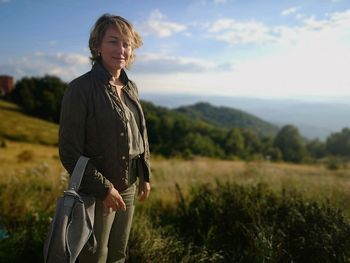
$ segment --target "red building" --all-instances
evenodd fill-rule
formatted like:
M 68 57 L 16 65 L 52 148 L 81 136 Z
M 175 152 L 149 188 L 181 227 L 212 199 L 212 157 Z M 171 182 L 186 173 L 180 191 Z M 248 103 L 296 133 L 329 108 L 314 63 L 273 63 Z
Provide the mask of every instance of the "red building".
M 0 96 L 3 95 L 7 94 L 11 92 L 14 86 L 14 80 L 12 76 L 2 75 L 0 75 Z

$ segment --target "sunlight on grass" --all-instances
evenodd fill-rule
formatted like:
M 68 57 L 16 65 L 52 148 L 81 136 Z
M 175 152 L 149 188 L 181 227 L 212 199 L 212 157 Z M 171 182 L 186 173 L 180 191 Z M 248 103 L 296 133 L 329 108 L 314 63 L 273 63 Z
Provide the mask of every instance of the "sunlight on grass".
M 51 145 L 57 145 L 58 135 L 58 125 L 36 118 L 25 115 L 21 112 L 19 107 L 7 102 L 0 100 L 0 137 L 2 137 L 13 140 L 20 141 L 36 143 Z

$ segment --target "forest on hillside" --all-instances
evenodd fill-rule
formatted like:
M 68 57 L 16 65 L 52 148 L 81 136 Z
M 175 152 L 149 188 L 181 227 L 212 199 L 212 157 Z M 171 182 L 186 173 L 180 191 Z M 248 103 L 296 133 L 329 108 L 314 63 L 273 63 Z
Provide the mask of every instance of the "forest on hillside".
M 286 125 L 282 127 L 278 127 L 243 111 L 225 107 L 215 107 L 207 103 L 201 103 L 190 106 L 184 106 L 174 110 L 157 106 L 149 102 L 143 101 L 143 105 L 149 132 L 151 151 L 155 154 L 167 157 L 177 156 L 185 158 L 190 158 L 194 156 L 204 156 L 225 159 L 242 159 L 247 160 L 266 159 L 274 161 L 284 161 L 297 163 L 312 162 L 323 159 L 330 160 L 330 166 L 338 166 L 334 160 L 346 160 L 350 155 L 350 128 L 344 127 L 341 131 L 334 133 L 327 137 L 326 141 L 314 140 L 308 140 L 302 137 L 298 129 L 292 125 Z M 19 105 L 24 113 L 57 123 L 59 122 L 60 108 L 61 101 L 67 84 L 55 76 L 45 76 L 43 77 L 25 77 L 17 82 L 12 93 L 3 98 Z

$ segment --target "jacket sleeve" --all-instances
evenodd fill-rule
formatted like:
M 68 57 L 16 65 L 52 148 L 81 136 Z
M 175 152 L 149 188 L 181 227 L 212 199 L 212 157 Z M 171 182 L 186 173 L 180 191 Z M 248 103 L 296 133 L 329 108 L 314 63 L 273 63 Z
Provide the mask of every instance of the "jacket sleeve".
M 88 109 L 88 94 L 81 86 L 77 85 L 74 83 L 70 83 L 63 97 L 61 109 L 59 135 L 59 155 L 63 165 L 70 175 L 72 173 L 75 165 L 81 155 L 84 155 L 84 149 L 86 134 L 86 124 Z M 84 173 L 81 185 L 81 190 L 94 196 L 102 200 L 106 197 L 113 185 L 98 171 L 93 164 L 93 161 L 89 161 Z M 94 156 L 87 156 L 93 160 Z

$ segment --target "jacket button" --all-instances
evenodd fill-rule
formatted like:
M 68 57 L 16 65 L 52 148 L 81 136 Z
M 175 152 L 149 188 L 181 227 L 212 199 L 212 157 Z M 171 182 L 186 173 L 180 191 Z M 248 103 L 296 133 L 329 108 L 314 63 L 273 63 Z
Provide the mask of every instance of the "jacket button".
M 123 180 L 125 184 L 128 184 L 128 181 L 125 177 Z
M 120 136 L 124 136 L 124 132 L 122 132 L 121 131 Z
M 127 158 L 124 156 L 122 156 L 122 159 L 125 160 Z

